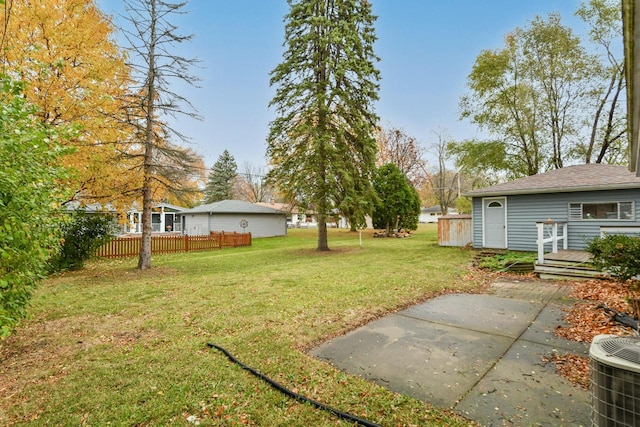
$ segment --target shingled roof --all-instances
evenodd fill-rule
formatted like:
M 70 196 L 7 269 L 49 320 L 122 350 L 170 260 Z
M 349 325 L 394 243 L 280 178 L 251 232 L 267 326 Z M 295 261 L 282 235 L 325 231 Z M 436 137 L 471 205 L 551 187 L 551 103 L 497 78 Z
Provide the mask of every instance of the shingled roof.
M 217 202 L 198 206 L 182 212 L 184 214 L 207 213 L 215 214 L 228 213 L 257 214 L 282 214 L 285 212 L 275 209 L 240 200 L 224 200 Z
M 464 196 L 479 197 L 511 195 L 547 193 L 577 192 L 588 191 L 621 189 L 640 188 L 640 179 L 625 166 L 604 164 L 585 164 L 562 168 L 543 173 L 514 180 L 509 182 L 467 192 Z

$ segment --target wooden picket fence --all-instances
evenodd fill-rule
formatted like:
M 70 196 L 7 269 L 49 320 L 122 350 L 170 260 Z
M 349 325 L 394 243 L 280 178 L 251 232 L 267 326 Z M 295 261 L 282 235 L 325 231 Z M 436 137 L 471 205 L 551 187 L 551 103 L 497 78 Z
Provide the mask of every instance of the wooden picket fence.
M 223 232 L 211 232 L 210 235 L 153 235 L 151 239 L 151 253 L 156 254 L 177 253 L 195 251 L 201 251 L 233 247 L 252 246 L 251 233 Z M 100 247 L 96 253 L 96 257 L 115 258 L 136 256 L 139 254 L 142 239 L 141 236 L 128 236 L 117 238 Z

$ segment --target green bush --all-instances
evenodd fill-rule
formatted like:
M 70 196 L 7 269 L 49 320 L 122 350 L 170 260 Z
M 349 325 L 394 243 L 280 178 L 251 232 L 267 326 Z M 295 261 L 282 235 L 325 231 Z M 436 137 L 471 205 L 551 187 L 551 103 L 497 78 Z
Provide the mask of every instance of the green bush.
M 632 278 L 640 274 L 640 237 L 636 236 L 610 234 L 603 237 L 597 237 L 588 242 L 586 249 L 592 256 L 592 263 L 601 270 L 607 272 L 612 276 L 624 281 Z
M 32 293 L 46 272 L 48 259 L 58 250 L 60 224 L 62 220 L 57 212 L 62 202 L 70 197 L 69 190 L 64 183 L 69 171 L 61 166 L 61 159 L 68 151 L 61 142 L 69 136 L 68 131 L 61 126 L 56 128 L 48 127 L 37 120 L 35 110 L 22 95 L 22 85 L 0 74 L 0 168 L 0 341 L 11 334 L 20 320 L 26 316 L 26 312 Z
M 115 231 L 113 215 L 106 213 L 87 213 L 83 211 L 78 211 L 73 214 L 71 221 L 67 222 L 62 228 L 63 236 L 63 241 L 59 253 L 51 262 L 51 271 L 72 270 L 81 269 L 84 265 L 85 261 L 93 257 L 98 248 L 112 239 Z
M 388 233 L 393 229 L 399 228 L 409 230 L 416 230 L 418 226 L 418 222 L 420 213 L 420 198 L 417 192 L 399 168 L 391 162 L 378 168 L 375 172 L 373 182 L 373 186 L 378 196 L 378 200 L 374 207 L 372 214 L 372 219 L 374 228 L 379 229 L 386 229 Z

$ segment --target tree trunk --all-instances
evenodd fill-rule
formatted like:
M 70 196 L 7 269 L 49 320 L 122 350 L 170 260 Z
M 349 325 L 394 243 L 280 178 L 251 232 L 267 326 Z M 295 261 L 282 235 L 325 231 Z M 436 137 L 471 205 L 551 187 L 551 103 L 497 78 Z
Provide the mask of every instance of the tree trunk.
M 150 179 L 145 177 L 145 182 L 142 190 L 143 196 L 142 223 L 142 231 L 141 244 L 139 256 L 138 269 L 143 270 L 151 268 L 151 249 L 152 225 L 152 211 L 151 207 L 152 203 Z
M 155 58 L 156 24 L 155 1 L 151 1 L 151 8 L 152 6 L 150 25 L 149 63 L 149 67 L 147 77 L 147 91 L 144 101 L 146 105 L 146 115 L 145 142 L 144 173 L 142 193 L 143 198 L 142 225 L 142 238 L 139 256 L 138 269 L 145 270 L 151 268 L 151 247 L 152 225 L 152 180 L 154 133 L 155 95 Z
M 318 242 L 317 251 L 329 251 L 330 249 L 328 245 L 328 238 L 327 229 L 326 218 L 324 214 L 318 214 Z

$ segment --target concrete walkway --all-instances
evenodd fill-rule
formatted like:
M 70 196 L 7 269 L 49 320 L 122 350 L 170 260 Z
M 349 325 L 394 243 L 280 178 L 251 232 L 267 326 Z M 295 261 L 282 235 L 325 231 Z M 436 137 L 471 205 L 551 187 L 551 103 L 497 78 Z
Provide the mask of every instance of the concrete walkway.
M 569 289 L 566 285 L 542 281 L 502 282 L 493 285 L 491 294 L 455 294 L 445 295 L 373 322 L 350 333 L 326 343 L 311 352 L 315 357 L 326 360 L 344 371 L 361 376 L 393 390 L 453 411 L 486 426 L 590 426 L 590 406 L 588 393 L 557 376 L 553 363 L 543 363 L 542 357 L 550 355 L 555 350 L 562 354 L 569 352 L 588 356 L 588 345 L 555 338 L 553 332 L 556 325 L 562 324 L 562 308 L 571 303 L 565 299 Z

